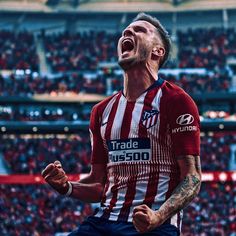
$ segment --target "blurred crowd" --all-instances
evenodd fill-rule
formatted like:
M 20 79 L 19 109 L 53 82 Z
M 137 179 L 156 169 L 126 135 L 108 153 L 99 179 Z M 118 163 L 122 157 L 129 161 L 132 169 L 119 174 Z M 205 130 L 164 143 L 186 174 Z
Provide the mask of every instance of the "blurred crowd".
M 105 94 L 108 89 L 115 91 L 119 90 L 123 87 L 121 74 L 114 73 L 113 69 L 108 66 L 102 69 L 98 65 L 102 62 L 111 62 L 117 65 L 116 46 L 119 37 L 119 33 L 110 33 L 103 31 L 91 31 L 69 34 L 68 32 L 46 35 L 42 38 L 45 48 L 45 53 L 47 62 L 51 68 L 53 73 L 63 73 L 53 79 L 46 76 L 32 76 L 32 74 L 28 74 L 18 77 L 13 74 L 7 77 L 0 76 L 0 95 L 27 95 L 56 92 L 57 93 L 70 91 L 76 93 L 83 92 Z M 236 56 L 236 50 L 234 46 L 236 43 L 236 30 L 233 28 L 228 29 L 214 28 L 209 29 L 192 29 L 177 32 L 178 58 L 175 62 L 171 61 L 167 63 L 166 68 L 203 68 L 207 69 L 207 74 L 203 75 L 192 73 L 191 74 L 183 73 L 178 76 L 168 75 L 163 77 L 168 80 L 178 84 L 189 93 L 196 93 L 226 91 L 230 91 L 232 75 L 229 72 L 226 61 L 229 57 Z M 31 69 L 31 71 L 38 71 L 39 65 L 34 38 L 34 36 L 28 32 L 22 32 L 17 34 L 7 31 L 0 31 L 0 69 Z M 93 73 L 92 77 L 85 73 Z
M 105 94 L 105 87 L 106 85 L 105 80 L 106 76 L 101 75 L 97 75 L 96 77 L 92 79 L 88 78 L 85 74 L 75 73 L 66 75 L 66 73 L 55 78 L 50 78 L 46 76 L 42 77 L 38 75 L 38 76 L 34 77 L 33 74 L 20 76 L 16 76 L 13 74 L 10 76 L 4 77 L 0 75 L 0 96 L 31 96 L 35 94 L 63 94 L 67 92 L 71 92 L 77 94 L 80 92 L 93 93 L 101 94 Z
M 89 70 L 96 70 L 99 62 L 109 61 L 110 62 L 117 62 L 117 52 L 116 54 L 117 43 L 120 35 L 118 33 L 114 34 L 108 33 L 104 31 L 95 32 L 94 30 L 89 32 L 77 33 L 72 35 L 67 32 L 56 34 L 48 35 L 44 37 L 44 41 L 46 53 L 47 61 L 51 66 L 54 72 L 72 71 Z
M 0 153 L 2 153 L 4 158 L 11 173 L 20 173 L 31 174 L 40 173 L 45 166 L 51 162 L 58 160 L 62 163 L 64 168 L 67 173 L 82 173 L 89 172 L 90 168 L 90 155 L 91 151 L 89 135 L 87 132 L 82 132 L 75 136 L 73 135 L 62 138 L 53 137 L 47 138 L 25 138 L 18 136 L 14 136 L 14 138 L 1 138 L 0 149 Z M 232 132 L 228 133 L 224 132 L 214 133 L 210 135 L 206 134 L 201 137 L 201 162 L 203 171 L 222 171 L 229 170 L 230 156 L 231 150 L 229 145 L 236 144 L 236 133 Z
M 165 79 L 165 80 L 170 81 L 176 84 L 186 91 L 189 94 L 200 94 L 204 93 L 221 92 L 226 92 L 230 90 L 231 86 L 232 76 L 227 69 L 223 69 L 219 71 L 216 71 L 213 73 L 202 75 L 196 73 L 190 74 L 182 73 L 177 77 L 173 75 L 165 75 L 160 73 L 160 76 Z
M 44 138 L 32 138 L 28 139 L 20 137 L 16 137 L 9 139 L 1 139 L 0 147 L 0 151 L 3 155 L 10 173 L 32 174 L 39 173 L 50 163 L 59 160 L 63 165 L 65 172 L 71 174 L 76 174 L 89 172 L 90 168 L 90 145 L 89 136 L 88 132 L 81 132 L 81 134 L 76 136 L 72 135 L 65 138 L 58 138 L 54 137 Z
M 209 183 L 202 183 L 201 189 L 199 195 L 193 201 L 190 206 L 187 207 L 184 212 L 183 223 L 183 232 L 182 236 L 236 236 L 236 182 L 224 182 L 220 183 L 212 182 Z
M 94 210 L 91 205 L 82 203 L 75 199 L 63 197 L 58 194 L 46 185 L 0 185 L 0 223 L 1 221 L 0 228 L 1 236 L 50 236 L 55 235 L 56 232 L 69 232 L 76 228 L 87 216 L 92 214 Z
M 39 121 L 50 121 L 48 122 L 55 121 L 87 121 L 89 120 L 92 107 L 94 104 L 87 103 L 83 105 L 79 103 L 75 105 L 62 106 L 54 104 L 50 105 L 28 105 L 24 104 L 22 105 L 18 105 L 0 106 L 0 120 L 9 121 L 20 121 L 24 122 Z
M 217 133 L 217 132 L 210 135 L 206 133 L 205 134 L 205 135 L 201 137 L 201 155 L 202 169 L 205 171 L 222 171 L 229 170 L 230 156 L 232 151 L 231 151 L 230 147 L 232 144 L 236 144 L 236 132 L 232 132 L 228 133 L 224 132 L 221 132 Z
M 93 213 L 96 205 L 87 204 L 83 204 L 79 201 L 61 196 L 52 190 L 49 186 L 43 185 L 0 185 L 0 189 L 1 193 L 0 198 L 0 231 L 2 236 L 49 236 L 53 235 L 57 232 L 69 232 L 76 228 L 85 218 Z M 235 236 L 236 226 L 236 184 L 232 182 L 218 183 L 212 182 L 210 183 L 203 183 L 199 195 L 185 210 L 183 220 L 182 236 Z
M 48 93 L 52 95 L 70 92 L 76 94 L 80 92 L 88 93 L 109 94 L 121 90 L 123 85 L 121 73 L 117 73 L 117 68 L 98 68 L 99 62 L 117 62 L 116 52 L 117 42 L 120 34 L 113 34 L 105 32 L 93 32 L 77 33 L 72 35 L 67 32 L 49 35 L 45 35 L 42 39 L 45 50 L 47 62 L 53 73 L 60 73 L 52 78 L 31 73 L 39 70 L 39 63 L 34 36 L 28 32 L 15 33 L 8 31 L 0 31 L 0 70 L 12 70 L 21 69 L 29 71 L 19 77 L 15 72 L 7 76 L 0 75 L 0 96 L 31 96 L 37 94 Z M 48 186 L 40 185 L 0 185 L 0 229 L 1 235 L 18 236 L 47 236 L 52 235 L 56 232 L 68 232 L 75 228 L 84 218 L 92 213 L 94 209 L 91 204 L 83 204 L 76 200 L 62 197 L 52 191 Z M 217 28 L 209 29 L 194 29 L 177 32 L 178 60 L 167 64 L 166 68 L 206 68 L 208 72 L 204 75 L 193 73 L 182 73 L 177 76 L 160 74 L 162 78 L 180 85 L 187 92 L 191 95 L 206 92 L 228 92 L 231 88 L 231 74 L 226 65 L 227 58 L 232 56 L 236 57 L 236 29 L 225 30 Z M 60 160 L 66 172 L 72 174 L 87 173 L 90 169 L 90 155 L 91 149 L 88 131 L 62 138 L 54 137 L 29 137 L 17 136 L 6 138 L 1 137 L 0 152 L 10 173 L 17 174 L 39 174 L 46 165 L 56 160 Z M 236 186 L 235 182 L 218 183 L 212 182 L 203 184 L 199 195 L 186 210 L 184 215 L 183 236 L 235 236 L 236 228 Z M 201 137 L 201 159 L 203 171 L 222 171 L 229 170 L 231 144 L 236 144 L 236 132 L 207 133 Z M 89 120 L 90 107 L 77 112 L 58 107 L 23 108 L 19 107 L 7 108 L 0 107 L 0 120 L 11 121 L 28 121 Z
M 110 33 L 102 31 L 100 32 L 91 31 L 89 32 L 79 33 L 72 35 L 67 32 L 51 35 L 44 37 L 45 47 L 47 54 L 47 58 L 54 71 L 63 71 L 94 70 L 99 62 L 116 62 L 117 58 L 116 49 L 117 51 L 117 43 L 121 33 Z M 234 46 L 236 43 L 236 30 L 233 28 L 228 29 L 218 28 L 211 28 L 209 29 L 189 29 L 186 31 L 178 31 L 177 34 L 178 56 L 178 63 L 175 64 L 176 67 L 185 68 L 207 68 L 213 70 L 213 69 L 222 68 L 225 66 L 227 57 L 232 56 L 236 56 L 236 50 Z M 169 63 L 166 67 L 173 67 L 174 63 Z
M 25 69 L 29 69 L 33 71 L 38 71 L 39 67 L 39 61 L 38 56 L 36 50 L 36 46 L 33 34 L 30 33 L 26 31 L 21 32 L 17 33 L 12 31 L 2 30 L 0 32 L 0 70 L 6 70 Z
M 12 96 L 16 95 L 25 96 L 31 96 L 37 94 L 64 94 L 68 92 L 76 94 L 82 92 L 87 93 L 106 94 L 110 94 L 114 92 L 119 91 L 123 88 L 123 78 L 121 74 L 116 74 L 113 70 L 109 69 L 109 72 L 99 71 L 91 77 L 85 73 L 79 73 L 65 74 L 53 79 L 49 78 L 46 76 L 42 77 L 40 76 L 34 77 L 31 75 L 25 75 L 18 78 L 13 74 L 9 77 L 4 77 L 0 75 L 0 96 Z M 201 75 L 194 73 L 193 74 L 181 73 L 178 77 L 170 74 L 166 75 L 162 73 L 159 74 L 160 77 L 166 80 L 174 83 L 178 85 L 190 94 L 196 94 L 216 92 L 228 92 L 231 88 L 232 75 L 226 70 L 212 73 L 211 74 Z
M 223 68 L 225 66 L 227 57 L 236 56 L 236 49 L 234 45 L 236 45 L 236 29 L 234 28 L 225 29 L 221 28 L 213 28 L 205 29 L 189 29 L 186 31 L 178 31 L 177 35 L 178 43 L 178 49 L 179 51 L 178 56 L 179 62 L 178 67 L 183 68 L 195 68 L 202 67 L 206 68 L 211 69 Z

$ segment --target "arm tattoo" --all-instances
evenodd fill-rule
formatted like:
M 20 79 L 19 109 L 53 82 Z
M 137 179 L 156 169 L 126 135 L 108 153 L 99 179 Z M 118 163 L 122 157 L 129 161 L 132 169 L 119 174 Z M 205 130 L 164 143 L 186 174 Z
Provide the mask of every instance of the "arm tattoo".
M 169 199 L 162 205 L 158 211 L 161 216 L 163 220 L 163 222 L 178 212 L 189 204 L 197 194 L 199 191 L 201 183 L 200 172 L 201 174 L 201 169 L 199 157 L 189 157 L 189 156 L 185 159 L 185 163 L 186 167 L 190 167 L 190 169 L 192 165 L 195 166 L 195 171 L 189 171 L 179 184 L 175 189 Z

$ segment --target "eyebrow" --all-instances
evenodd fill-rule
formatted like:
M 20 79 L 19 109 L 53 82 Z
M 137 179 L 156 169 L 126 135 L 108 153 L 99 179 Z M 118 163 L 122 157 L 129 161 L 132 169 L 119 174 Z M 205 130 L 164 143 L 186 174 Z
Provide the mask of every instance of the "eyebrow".
M 134 26 L 130 26 L 135 30 L 142 30 L 143 32 L 147 32 L 147 28 L 145 26 L 135 25 Z M 129 28 L 130 27 L 128 27 L 124 29 L 122 33 Z
M 140 30 L 138 29 L 145 31 L 146 32 L 147 31 L 146 27 L 138 25 L 137 25 L 133 27 L 135 28 L 133 29 L 137 29 Z

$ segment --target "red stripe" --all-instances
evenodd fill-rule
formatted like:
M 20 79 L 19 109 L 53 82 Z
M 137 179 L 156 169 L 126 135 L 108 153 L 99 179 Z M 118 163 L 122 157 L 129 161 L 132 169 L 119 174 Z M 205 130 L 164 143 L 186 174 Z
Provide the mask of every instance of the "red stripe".
M 106 200 L 106 194 L 108 190 L 110 183 L 108 179 L 107 178 L 106 183 L 103 194 L 101 201 L 101 206 L 104 206 L 104 204 Z
M 111 139 L 110 135 L 111 137 L 111 131 L 114 120 L 117 110 L 118 104 L 121 96 L 121 92 L 117 97 L 116 100 L 113 105 L 111 111 L 109 115 L 108 122 L 106 127 L 105 136 L 106 141 L 110 140 Z
M 153 120 L 153 116 L 152 116 L 148 119 L 150 119 L 149 123 L 150 121 L 149 126 L 148 128 L 150 128 L 152 125 Z
M 125 111 L 123 120 L 121 130 L 121 137 L 119 138 L 123 139 L 127 139 L 130 131 L 132 117 L 132 113 L 135 105 L 135 102 L 127 102 L 126 108 Z
M 155 172 L 155 170 L 150 169 L 149 179 L 147 187 L 147 189 L 144 201 L 143 200 L 143 204 L 145 204 L 151 208 L 153 203 L 154 203 L 155 197 L 157 193 L 158 188 L 159 176 L 158 174 L 158 176 L 158 177 L 153 174 L 150 173 Z M 152 164 L 150 168 L 154 168 L 155 167 L 154 166 Z M 155 168 L 157 168 L 158 168 L 158 172 L 159 174 L 159 168 L 159 164 L 158 167 L 156 167 Z
M 105 132 L 105 138 L 107 141 L 111 139 L 111 131 L 114 120 L 117 110 L 118 104 L 121 96 L 121 92 L 117 97 L 116 100 L 113 105 L 111 111 L 109 115 L 108 121 Z M 114 176 L 114 185 L 111 189 L 112 194 L 113 192 L 112 198 L 110 202 L 109 207 L 108 209 L 105 209 L 104 214 L 103 212 L 102 218 L 106 218 L 107 220 L 110 216 L 110 213 L 115 205 L 117 201 L 118 190 L 117 187 L 118 180 L 116 176 Z M 103 200 L 104 203 L 106 200 L 106 195 L 104 195 L 102 200 Z M 107 194 L 108 187 L 107 186 L 106 193 Z
M 118 192 L 118 179 L 116 175 L 115 174 L 114 181 L 114 185 L 112 186 L 111 191 L 113 193 L 112 198 L 109 204 L 109 208 L 105 209 L 103 215 L 100 217 L 107 219 L 109 219 L 110 215 L 110 213 L 115 205 L 116 205 Z
M 126 197 L 125 195 L 125 200 L 121 209 L 118 219 L 118 221 L 127 221 L 129 216 L 130 211 L 130 207 L 131 207 L 135 196 L 136 190 L 136 186 L 137 178 L 136 178 L 132 180 L 131 183 L 128 184 L 127 188 Z
M 148 181 L 146 194 L 143 203 L 147 205 L 151 208 L 152 204 L 154 203 L 155 197 L 157 193 L 158 188 L 159 176 L 158 174 L 158 177 L 153 175 L 152 173 L 154 173 L 157 171 L 155 170 L 150 169 L 149 179 Z M 144 103 L 143 111 L 146 110 L 152 110 L 152 103 L 157 94 L 157 92 L 159 89 L 159 87 L 155 88 L 157 89 L 153 89 L 148 92 L 145 98 Z M 141 124 L 140 129 L 142 132 L 138 135 L 145 135 L 147 138 L 147 129 L 144 130 L 143 126 Z M 158 164 L 155 168 L 159 168 L 159 166 Z M 157 174 L 158 172 L 159 174 L 159 169 L 158 170 Z M 153 166 L 149 167 L 152 168 L 152 167 Z M 153 108 L 156 109 L 158 108 Z M 158 145 L 157 143 L 156 145 Z
M 177 228 L 181 229 L 180 228 L 180 224 L 181 220 L 180 213 L 179 211 L 177 214 Z
M 135 179 L 127 188 L 127 190 L 124 203 L 123 204 L 121 211 L 118 218 L 118 222 L 119 220 L 123 221 L 127 221 L 130 212 L 130 208 L 135 197 L 136 189 L 136 183 L 137 179 Z M 144 106 L 142 111 L 142 115 L 144 110 L 151 110 L 152 108 L 151 104 L 156 94 L 155 89 L 152 90 L 146 94 L 144 101 Z M 147 132 L 146 128 L 142 125 L 141 124 L 142 121 L 140 119 L 139 126 L 139 138 L 142 137 L 147 137 Z M 126 111 L 131 114 L 131 112 L 126 107 Z M 132 116 L 132 114 L 130 120 L 131 123 Z M 129 132 L 130 129 L 126 129 L 129 130 L 125 132 Z M 134 105 L 133 103 L 133 107 L 134 109 Z M 130 107 L 131 109 L 131 104 Z

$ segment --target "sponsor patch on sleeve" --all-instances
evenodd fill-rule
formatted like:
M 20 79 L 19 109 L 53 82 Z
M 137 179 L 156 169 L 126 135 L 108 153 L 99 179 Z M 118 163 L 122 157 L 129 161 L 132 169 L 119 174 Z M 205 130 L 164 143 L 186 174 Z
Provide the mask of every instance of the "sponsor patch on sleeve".
M 173 128 L 172 130 L 172 134 L 182 132 L 198 131 L 197 130 L 197 126 L 191 124 L 195 123 L 194 122 L 194 117 L 190 114 L 184 114 L 180 115 L 176 120 L 176 124 L 180 127 Z

